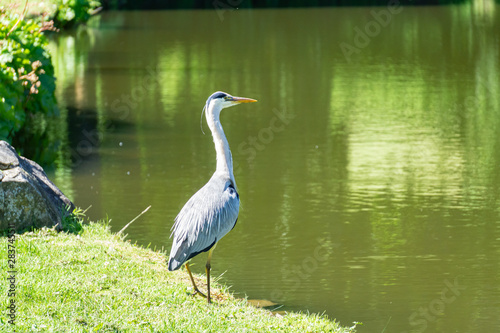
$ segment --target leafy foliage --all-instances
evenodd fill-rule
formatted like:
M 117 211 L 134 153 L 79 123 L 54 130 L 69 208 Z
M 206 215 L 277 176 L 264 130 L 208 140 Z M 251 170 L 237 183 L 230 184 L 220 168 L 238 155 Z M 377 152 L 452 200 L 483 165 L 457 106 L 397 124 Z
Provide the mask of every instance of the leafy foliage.
M 46 136 L 45 132 L 46 122 L 44 116 L 56 116 L 58 112 L 55 94 L 55 83 L 54 70 L 50 56 L 46 49 L 47 40 L 42 31 L 47 27 L 32 20 L 25 20 L 17 14 L 8 13 L 0 8 L 0 138 L 14 143 L 23 154 L 27 147 L 33 146 L 33 139 L 43 140 Z M 44 142 L 34 141 L 42 145 Z
M 39 112 L 49 115 L 57 113 L 55 94 L 55 79 L 53 75 L 54 71 L 51 61 L 50 56 L 45 49 L 47 42 L 41 31 L 43 26 L 31 20 L 25 22 L 16 15 L 9 15 L 2 11 L 0 18 L 0 95 L 2 99 L 0 106 L 3 121 L 0 125 L 0 136 L 7 137 L 18 131 L 32 114 Z
M 93 0 L 57 0 L 57 10 L 54 18 L 56 25 L 61 28 L 75 25 L 76 24 L 86 22 L 94 12 L 96 8 L 100 6 L 100 2 Z
M 44 165 L 52 164 L 56 156 L 58 141 L 56 131 L 53 130 L 55 117 L 59 115 L 55 93 L 55 83 L 54 70 L 49 53 L 46 48 L 48 42 L 42 31 L 54 30 L 52 21 L 46 22 L 46 16 L 41 14 L 29 20 L 11 10 L 17 6 L 7 0 L 9 10 L 0 6 L 0 140 L 6 140 L 15 146 L 19 153 Z M 100 3 L 94 0 L 50 0 L 58 10 L 47 15 L 55 20 L 59 27 L 68 27 L 88 20 Z

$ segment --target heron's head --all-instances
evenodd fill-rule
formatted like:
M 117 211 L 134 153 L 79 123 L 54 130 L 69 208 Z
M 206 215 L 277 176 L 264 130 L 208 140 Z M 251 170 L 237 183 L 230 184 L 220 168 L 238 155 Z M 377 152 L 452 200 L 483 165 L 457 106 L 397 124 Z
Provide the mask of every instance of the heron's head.
M 212 94 L 207 100 L 206 105 L 207 109 L 211 108 L 221 110 L 225 108 L 240 104 L 245 103 L 257 102 L 257 100 L 249 98 L 240 97 L 236 97 L 224 92 L 219 91 Z

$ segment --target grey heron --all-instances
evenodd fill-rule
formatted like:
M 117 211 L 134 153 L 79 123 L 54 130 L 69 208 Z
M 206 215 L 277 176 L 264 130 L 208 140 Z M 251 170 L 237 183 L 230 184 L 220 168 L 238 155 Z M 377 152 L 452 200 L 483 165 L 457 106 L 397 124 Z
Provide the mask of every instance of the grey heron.
M 243 103 L 257 102 L 253 99 L 233 96 L 221 91 L 212 94 L 207 100 L 204 108 L 207 122 L 212 134 L 216 152 L 216 171 L 207 183 L 187 201 L 175 219 L 175 223 L 172 228 L 173 242 L 168 261 L 168 271 L 174 271 L 181 267 L 184 262 L 194 288 L 194 294 L 199 294 L 207 299 L 211 304 L 210 287 L 210 274 L 212 253 L 218 241 L 234 228 L 238 217 L 240 201 L 233 172 L 233 165 L 231 152 L 220 121 L 220 114 L 222 109 Z M 207 290 L 207 296 L 200 292 L 195 283 L 189 267 L 189 260 L 200 253 L 208 251 L 208 258 L 206 264 Z

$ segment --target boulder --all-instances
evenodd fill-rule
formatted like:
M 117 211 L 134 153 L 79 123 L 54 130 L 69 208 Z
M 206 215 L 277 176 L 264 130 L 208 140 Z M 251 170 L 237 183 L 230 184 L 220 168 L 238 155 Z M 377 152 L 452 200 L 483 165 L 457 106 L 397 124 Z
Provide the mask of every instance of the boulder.
M 74 210 L 74 204 L 50 181 L 42 168 L 36 163 L 17 154 L 15 149 L 8 143 L 4 141 L 0 141 L 0 231 L 4 231 L 14 226 L 16 231 L 22 231 L 33 227 L 37 228 L 45 226 L 51 227 L 55 226 L 60 230 L 62 226 L 62 219 Z

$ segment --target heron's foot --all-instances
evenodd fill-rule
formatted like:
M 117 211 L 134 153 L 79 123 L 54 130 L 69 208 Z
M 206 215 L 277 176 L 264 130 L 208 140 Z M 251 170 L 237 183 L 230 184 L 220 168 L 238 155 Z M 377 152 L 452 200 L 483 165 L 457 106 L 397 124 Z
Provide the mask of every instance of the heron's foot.
M 198 295 L 202 297 L 206 298 L 208 297 L 197 288 L 195 288 L 194 292 L 191 294 L 189 295 L 193 296 Z

